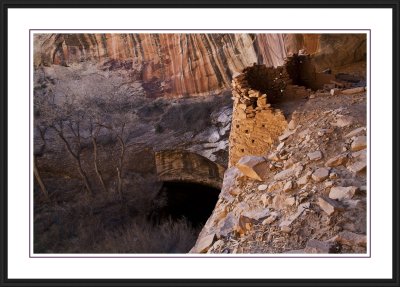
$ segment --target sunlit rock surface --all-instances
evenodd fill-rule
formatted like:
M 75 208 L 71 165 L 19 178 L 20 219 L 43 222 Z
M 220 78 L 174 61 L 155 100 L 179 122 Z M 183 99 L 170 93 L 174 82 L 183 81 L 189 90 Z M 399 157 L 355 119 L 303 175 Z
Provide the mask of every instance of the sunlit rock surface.
M 35 34 L 34 63 L 36 67 L 41 65 L 48 66 L 54 64 L 67 66 L 82 62 L 91 61 L 98 63 L 106 70 L 115 70 L 122 69 L 129 70 L 133 79 L 140 78 L 147 95 L 151 97 L 185 95 L 198 95 L 207 94 L 229 88 L 232 77 L 246 67 L 255 63 L 270 66 L 279 66 L 283 64 L 286 56 L 293 53 L 297 53 L 301 50 L 313 55 L 316 62 L 316 67 L 321 70 L 355 62 L 365 57 L 365 35 L 350 35 L 281 34 L 115 34 Z

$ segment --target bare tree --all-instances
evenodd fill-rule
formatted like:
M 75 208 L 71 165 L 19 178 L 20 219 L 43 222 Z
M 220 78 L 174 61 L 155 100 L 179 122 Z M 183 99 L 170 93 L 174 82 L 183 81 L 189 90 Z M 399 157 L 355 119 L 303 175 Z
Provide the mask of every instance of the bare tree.
M 110 146 L 117 155 L 108 154 L 111 158 L 108 162 L 115 170 L 116 192 L 123 198 L 125 164 L 127 152 L 130 146 L 130 128 L 135 118 L 133 111 L 138 98 L 134 96 L 128 86 L 118 81 L 109 81 L 105 79 L 101 84 L 101 88 L 96 87 L 97 82 L 85 82 L 71 88 L 69 85 L 58 85 L 55 92 L 49 91 L 41 99 L 39 106 L 42 118 L 46 121 L 47 125 L 63 143 L 74 162 L 78 172 L 87 191 L 92 194 L 95 189 L 88 172 L 84 169 L 83 161 L 88 158 L 81 153 L 87 147 L 92 147 L 93 170 L 103 191 L 108 192 L 111 188 L 106 180 L 101 167 L 102 145 L 101 137 L 105 136 L 111 139 Z
M 87 112 L 89 124 L 89 132 L 93 149 L 93 159 L 94 169 L 97 176 L 104 192 L 109 192 L 102 173 L 100 169 L 99 158 L 99 147 L 98 138 L 102 130 L 107 130 L 103 115 L 102 114 L 98 107 L 98 103 L 95 101 L 85 101 L 84 105 Z
M 82 166 L 82 153 L 84 145 L 83 142 L 86 138 L 84 137 L 85 129 L 88 127 L 85 127 L 84 111 L 77 101 L 75 95 L 64 95 L 58 102 L 51 99 L 51 97 L 44 98 L 40 106 L 40 115 L 47 123 L 48 127 L 55 131 L 57 135 L 61 140 L 74 161 L 78 172 L 88 193 L 93 195 L 93 190 L 86 172 Z
M 45 150 L 46 144 L 45 135 L 46 131 L 46 127 L 42 127 L 39 123 L 35 122 L 35 127 L 39 132 L 42 142 L 39 146 L 35 145 L 34 153 L 33 158 L 33 165 L 34 175 L 36 180 L 39 185 L 40 189 L 46 200 L 49 200 L 49 194 L 38 167 L 37 161 L 37 157 L 43 156 Z
M 136 118 L 132 111 L 134 110 L 134 103 L 132 99 L 126 91 L 122 90 L 117 85 L 113 85 L 110 89 L 110 93 L 101 97 L 95 98 L 97 109 L 96 127 L 94 130 L 102 128 L 106 128 L 113 139 L 115 146 L 115 151 L 117 152 L 115 168 L 116 170 L 116 184 L 117 182 L 116 190 L 122 200 L 123 197 L 124 165 L 126 159 L 127 151 L 130 146 L 129 141 L 131 139 L 130 134 L 130 128 Z M 94 137 L 97 133 L 93 133 Z

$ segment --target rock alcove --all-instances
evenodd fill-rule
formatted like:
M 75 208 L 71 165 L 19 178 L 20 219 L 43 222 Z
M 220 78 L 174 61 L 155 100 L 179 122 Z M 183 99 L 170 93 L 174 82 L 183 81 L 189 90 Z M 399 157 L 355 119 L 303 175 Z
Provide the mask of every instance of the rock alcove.
M 160 191 L 159 198 L 163 201 L 164 205 L 157 211 L 157 219 L 161 221 L 171 218 L 173 220 L 178 220 L 184 218 L 190 223 L 194 229 L 201 228 L 205 223 L 211 214 L 217 201 L 220 190 L 211 186 L 190 182 L 164 182 Z
M 212 212 L 218 199 L 223 179 L 224 167 L 198 154 L 182 150 L 164 150 L 156 152 L 155 159 L 158 179 L 162 184 L 158 195 L 154 201 L 155 208 L 152 217 L 156 223 L 167 219 L 178 220 L 184 217 L 194 229 L 201 228 L 205 223 Z

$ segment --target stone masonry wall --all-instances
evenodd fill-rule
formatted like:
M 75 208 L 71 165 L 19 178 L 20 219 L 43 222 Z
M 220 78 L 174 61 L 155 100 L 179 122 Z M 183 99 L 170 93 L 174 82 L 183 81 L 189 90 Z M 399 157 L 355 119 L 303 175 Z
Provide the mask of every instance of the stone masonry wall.
M 268 103 L 269 95 L 263 92 L 263 84 L 270 87 L 271 99 L 277 99 L 280 95 L 289 81 L 288 76 L 281 67 L 277 68 L 268 68 L 262 65 L 255 65 L 244 70 L 243 73 L 236 77 L 232 81 L 232 90 L 234 102 L 230 137 L 229 158 L 229 166 L 235 165 L 239 159 L 245 155 L 264 155 L 268 149 L 287 126 L 287 123 L 284 116 L 280 110 L 272 108 L 270 103 Z M 249 80 L 253 84 L 258 83 L 259 90 L 250 87 Z M 259 79 L 264 75 L 264 83 Z
M 235 165 L 242 156 L 249 155 L 264 155 L 268 152 L 269 148 L 278 138 L 287 127 L 287 122 L 281 110 L 270 105 L 278 104 L 283 101 L 289 101 L 301 98 L 307 98 L 311 92 L 311 88 L 314 90 L 321 88 L 332 79 L 333 75 L 321 73 L 316 73 L 315 67 L 311 64 L 309 55 L 299 55 L 295 54 L 285 59 L 284 66 L 272 67 L 268 67 L 264 65 L 255 65 L 245 68 L 242 73 L 232 79 L 232 92 L 234 101 L 233 106 L 232 123 L 230 136 L 229 159 L 229 166 Z

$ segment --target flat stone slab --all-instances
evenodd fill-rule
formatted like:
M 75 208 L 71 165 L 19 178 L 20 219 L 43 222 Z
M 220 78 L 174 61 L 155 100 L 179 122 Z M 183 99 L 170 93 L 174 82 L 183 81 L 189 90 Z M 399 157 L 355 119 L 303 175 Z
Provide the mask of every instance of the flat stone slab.
M 296 175 L 300 173 L 303 169 L 303 166 L 301 165 L 299 166 L 294 166 L 288 169 L 282 171 L 278 173 L 274 176 L 274 180 L 283 180 Z
M 345 164 L 347 162 L 348 158 L 346 153 L 342 153 L 344 154 L 340 154 L 334 157 L 329 159 L 325 164 L 326 167 L 336 167 Z
M 365 87 L 355 87 L 357 88 L 346 89 L 341 91 L 342 94 L 350 95 L 351 94 L 361 93 L 365 91 Z

